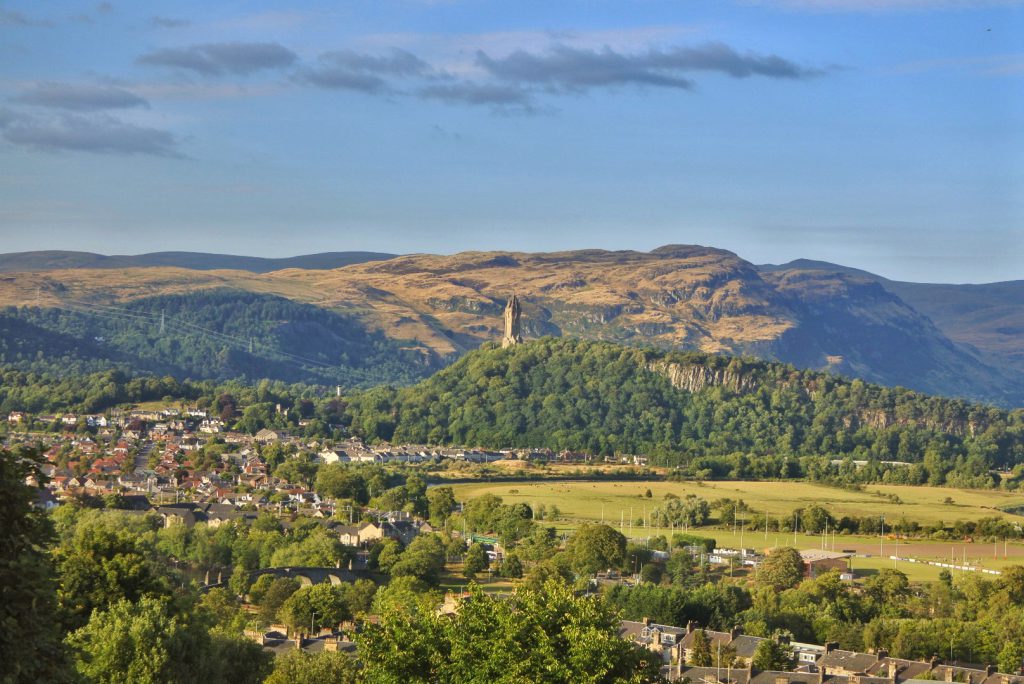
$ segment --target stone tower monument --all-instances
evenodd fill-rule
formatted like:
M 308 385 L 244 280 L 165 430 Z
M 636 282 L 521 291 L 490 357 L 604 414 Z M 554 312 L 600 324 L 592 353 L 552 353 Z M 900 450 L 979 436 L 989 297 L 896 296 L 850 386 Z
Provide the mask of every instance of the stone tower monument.
M 517 296 L 514 294 L 508 301 L 504 311 L 504 335 L 502 341 L 502 347 L 505 348 L 522 343 L 522 339 L 520 327 L 521 307 Z

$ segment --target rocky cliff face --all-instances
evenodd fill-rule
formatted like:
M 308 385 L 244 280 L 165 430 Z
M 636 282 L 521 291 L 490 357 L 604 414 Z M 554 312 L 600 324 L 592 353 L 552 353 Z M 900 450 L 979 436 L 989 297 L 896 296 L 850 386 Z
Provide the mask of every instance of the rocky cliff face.
M 739 372 L 726 369 L 713 369 L 697 364 L 693 365 L 662 361 L 649 363 L 646 369 L 667 377 L 675 388 L 693 393 L 701 392 L 704 388 L 721 386 L 740 393 L 754 390 L 757 386 L 752 376 L 745 376 Z

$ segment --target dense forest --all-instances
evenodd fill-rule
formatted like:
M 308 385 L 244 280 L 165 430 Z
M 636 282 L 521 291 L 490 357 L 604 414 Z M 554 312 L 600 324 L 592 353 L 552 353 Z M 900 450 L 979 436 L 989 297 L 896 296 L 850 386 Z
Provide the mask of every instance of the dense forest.
M 220 289 L 183 294 L 146 297 L 115 306 L 67 300 L 63 308 L 9 307 L 0 312 L 0 365 L 33 372 L 87 373 L 115 368 L 130 372 L 215 380 L 268 378 L 285 381 L 368 386 L 385 382 L 403 384 L 415 381 L 437 368 L 439 361 L 367 329 L 356 320 L 322 308 L 271 295 Z
M 646 454 L 661 465 L 683 465 L 714 457 L 746 459 L 747 477 L 787 477 L 801 455 L 936 465 L 986 478 L 991 468 L 1007 468 L 1024 461 L 1024 410 L 1011 412 L 961 401 L 927 396 L 901 388 L 888 388 L 777 363 L 688 352 L 667 352 L 568 339 L 544 339 L 502 350 L 488 345 L 415 386 L 401 389 L 377 388 L 352 395 L 349 408 L 353 432 L 371 440 L 585 451 L 595 454 Z

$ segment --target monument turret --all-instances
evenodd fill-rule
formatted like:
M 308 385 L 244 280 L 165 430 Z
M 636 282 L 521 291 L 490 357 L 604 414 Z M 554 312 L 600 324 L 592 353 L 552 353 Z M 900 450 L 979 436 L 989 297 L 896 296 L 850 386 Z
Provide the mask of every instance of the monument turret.
M 505 348 L 522 343 L 520 316 L 521 318 L 521 306 L 517 296 L 514 293 L 507 303 L 504 312 L 504 335 L 502 341 L 502 347 Z

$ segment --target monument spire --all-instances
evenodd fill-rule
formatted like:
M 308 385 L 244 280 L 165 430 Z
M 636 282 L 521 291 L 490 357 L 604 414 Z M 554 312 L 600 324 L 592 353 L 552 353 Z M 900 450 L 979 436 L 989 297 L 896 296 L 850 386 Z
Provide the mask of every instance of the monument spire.
M 514 292 L 512 296 L 507 303 L 504 312 L 504 335 L 502 341 L 502 347 L 504 348 L 516 345 L 522 343 L 522 339 L 520 326 L 521 306 L 517 296 Z

